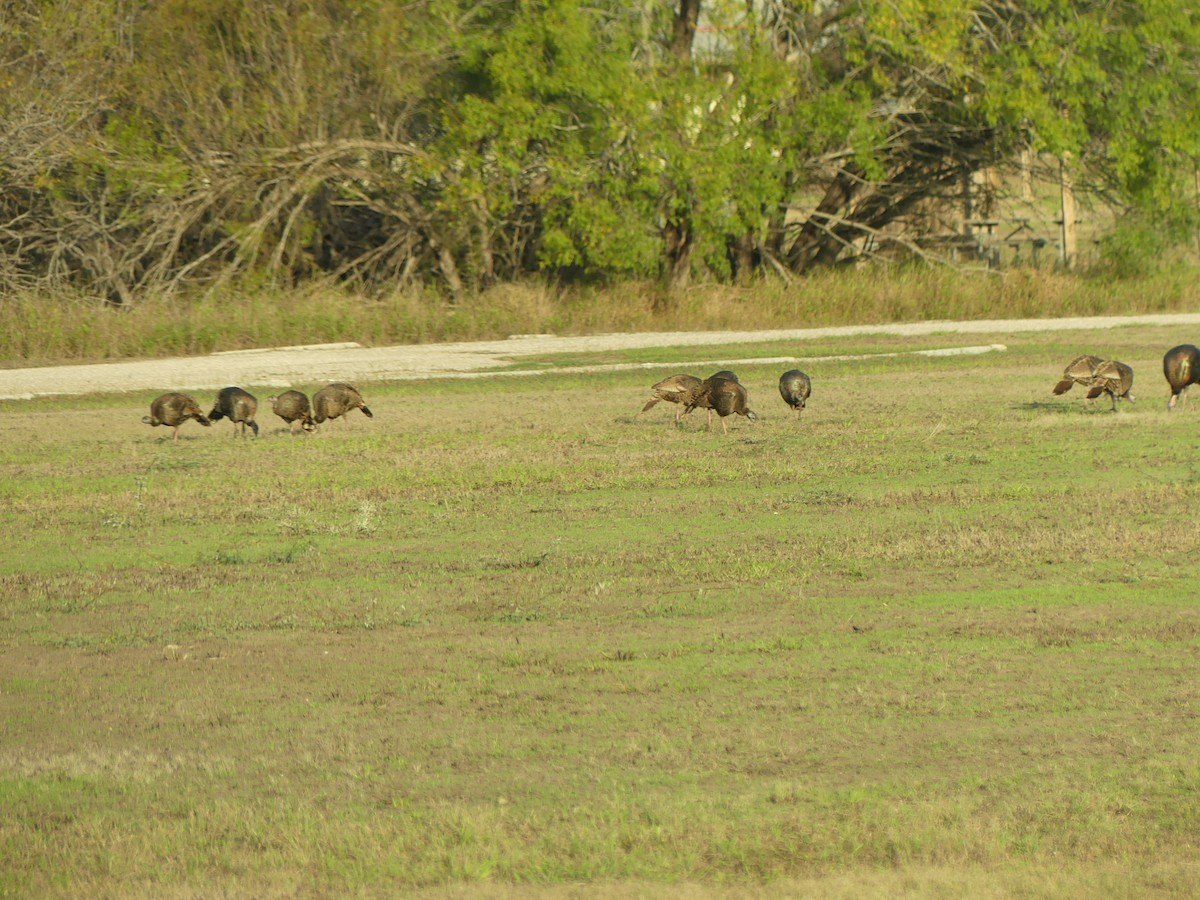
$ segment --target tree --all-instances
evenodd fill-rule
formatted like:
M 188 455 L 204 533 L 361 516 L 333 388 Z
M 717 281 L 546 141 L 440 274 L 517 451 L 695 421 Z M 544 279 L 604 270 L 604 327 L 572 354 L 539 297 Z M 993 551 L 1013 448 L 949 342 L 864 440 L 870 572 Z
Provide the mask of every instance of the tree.
M 807 47 L 814 71 L 838 78 L 850 72 L 870 106 L 858 105 L 846 143 L 827 172 L 822 199 L 801 226 L 788 258 L 796 270 L 835 261 L 859 238 L 895 225 L 926 201 L 960 202 L 963 186 L 979 168 L 1015 169 L 1023 147 L 1074 158 L 1084 188 L 1136 208 L 1155 207 L 1188 217 L 1195 207 L 1178 202 L 1179 156 L 1195 160 L 1198 110 L 1191 98 L 1197 86 L 1199 23 L 1185 4 L 1171 0 L 1112 3 L 987 3 L 930 0 L 904 3 L 831 4 L 824 7 L 822 37 L 805 45 L 790 36 L 807 34 L 810 15 L 776 6 L 774 25 L 791 46 Z
M 1195 224 L 1194 183 L 1200 140 L 1200 23 L 1184 0 L 988 0 L 693 0 L 478 2 L 466 0 L 164 0 L 18 0 L 0 7 L 0 280 L 6 285 L 73 285 L 126 304 L 145 292 L 209 286 L 240 278 L 291 285 L 325 277 L 378 289 L 419 279 L 439 282 L 451 296 L 538 272 L 557 278 L 609 279 L 656 276 L 676 287 L 695 276 L 740 280 L 764 269 L 785 278 L 891 247 L 917 253 L 937 211 L 960 207 L 978 172 L 1013 170 L 1026 149 L 1070 161 L 1077 188 L 1172 232 Z

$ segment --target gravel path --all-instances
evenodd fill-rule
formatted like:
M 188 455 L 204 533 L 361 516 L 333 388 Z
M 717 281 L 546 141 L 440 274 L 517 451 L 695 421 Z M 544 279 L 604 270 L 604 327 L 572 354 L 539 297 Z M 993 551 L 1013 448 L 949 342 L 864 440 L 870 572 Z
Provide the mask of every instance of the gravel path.
M 654 347 L 711 345 L 788 340 L 797 341 L 874 334 L 919 336 L 938 333 L 1006 335 L 1032 331 L 1102 329 L 1133 325 L 1200 325 L 1200 313 L 1154 315 L 938 322 L 759 331 L 671 332 L 559 337 L 548 335 L 520 335 L 504 340 L 367 348 L 354 344 L 332 344 L 217 353 L 207 356 L 82 365 L 0 370 L 0 399 L 30 399 L 44 395 L 176 389 L 185 390 L 218 389 L 230 384 L 276 387 L 332 381 L 410 380 L 451 377 L 483 377 L 521 357 L 538 354 L 598 351 Z M 1002 346 L 990 345 L 982 348 L 959 348 L 964 352 L 985 352 Z

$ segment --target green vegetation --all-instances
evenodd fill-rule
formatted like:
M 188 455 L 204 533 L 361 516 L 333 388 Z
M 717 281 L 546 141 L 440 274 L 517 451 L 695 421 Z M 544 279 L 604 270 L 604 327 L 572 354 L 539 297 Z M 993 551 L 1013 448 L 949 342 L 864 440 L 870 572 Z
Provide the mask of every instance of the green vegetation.
M 139 422 L 149 395 L 0 403 L 9 439 L 0 445 L 0 657 L 0 894 L 24 896 L 383 895 L 416 888 L 557 893 L 588 885 L 607 895 L 760 891 L 831 896 L 1187 896 L 1195 893 L 1200 679 L 1196 408 L 1167 413 L 1158 361 L 1182 337 L 1163 327 L 977 338 L 1008 344 L 1007 354 L 966 358 L 893 357 L 810 365 L 815 395 L 798 423 L 774 393 L 778 366 L 738 367 L 762 420 L 708 433 L 696 413 L 675 429 L 669 407 L 638 415 L 652 377 L 622 373 L 361 386 L 377 417 L 330 423 L 316 436 L 289 438 L 267 412 L 257 442 L 187 425 L 175 445 Z M 1138 404 L 1112 412 L 1048 394 L 1065 361 L 1086 350 L 1132 363 Z M 874 338 L 825 342 L 822 351 L 847 354 L 911 349 L 914 341 Z
M 522 3 L 258 0 L 12 0 L 0 14 L 0 289 L 80 290 L 124 306 L 151 294 L 334 282 L 374 295 L 414 285 L 456 298 L 535 276 L 578 285 L 656 279 L 678 289 L 692 280 L 730 284 L 810 272 L 859 259 L 981 257 L 966 233 L 978 219 L 1035 222 L 1025 237 L 1055 242 L 1061 164 L 1074 185 L 1084 222 L 1122 223 L 1107 264 L 1117 271 L 1152 269 L 1162 249 L 1194 236 L 1200 139 L 1200 27 L 1187 0 L 1045 0 L 1036 4 L 946 0 L 777 0 L 758 4 L 735 0 L 534 0 Z

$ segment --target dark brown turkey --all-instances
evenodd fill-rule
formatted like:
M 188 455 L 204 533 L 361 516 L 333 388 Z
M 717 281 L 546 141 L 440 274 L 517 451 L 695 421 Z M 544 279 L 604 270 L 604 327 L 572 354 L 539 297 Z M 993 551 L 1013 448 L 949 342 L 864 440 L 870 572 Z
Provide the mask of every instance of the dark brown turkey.
M 757 416 L 748 406 L 747 392 L 731 373 L 719 372 L 702 382 L 695 395 L 686 405 L 685 414 L 695 408 L 705 408 L 708 412 L 708 427 L 711 431 L 711 417 L 714 410 L 721 419 L 723 432 L 727 434 L 726 417 L 733 414 L 745 416 L 751 422 L 757 421 Z
M 319 424 L 328 419 L 335 419 L 354 409 L 360 409 L 368 418 L 373 418 L 373 414 L 365 404 L 361 395 L 355 386 L 344 383 L 333 383 L 323 388 L 314 395 L 312 405 L 315 422 Z
M 1182 344 L 1171 349 L 1164 355 L 1163 362 L 1164 375 L 1171 390 L 1171 395 L 1168 402 L 1168 410 L 1172 410 L 1180 399 L 1185 399 L 1185 390 L 1192 384 L 1200 383 L 1200 348 L 1190 344 Z
M 187 394 L 176 392 L 169 392 L 158 397 L 151 403 L 149 416 L 144 416 L 141 421 L 152 426 L 166 425 L 173 428 L 173 440 L 178 440 L 178 428 L 187 420 L 194 419 L 207 428 L 211 422 L 204 416 L 195 400 Z
M 811 393 L 811 382 L 808 376 L 800 370 L 790 370 L 781 376 L 779 382 L 779 390 L 782 398 L 796 413 L 799 418 Z
M 1134 378 L 1133 371 L 1129 366 L 1121 362 L 1109 360 L 1101 363 L 1097 368 L 1087 398 L 1092 399 L 1099 397 L 1103 393 L 1108 394 L 1112 401 L 1112 411 L 1116 412 L 1116 400 L 1121 399 L 1128 399 L 1132 404 L 1136 400 L 1130 393 Z
M 676 404 L 675 417 L 676 425 L 680 422 L 685 406 L 693 397 L 696 391 L 702 385 L 702 380 L 695 376 L 684 374 L 676 374 L 655 384 L 651 389 L 653 396 L 642 408 L 642 412 L 646 412 L 659 402 L 664 401 Z
M 209 419 L 214 422 L 227 417 L 234 426 L 233 435 L 244 437 L 248 426 L 252 431 L 257 438 L 259 428 L 255 420 L 257 409 L 257 401 L 255 397 L 239 387 L 232 386 L 221 389 L 209 414 Z
M 289 433 L 295 434 L 295 423 L 300 422 L 303 431 L 311 433 L 317 429 L 312 415 L 309 398 L 302 392 L 295 390 L 289 390 L 279 395 L 268 398 L 274 413 L 289 424 Z
M 1099 357 L 1092 355 L 1085 355 L 1074 359 L 1065 367 L 1061 380 L 1054 386 L 1053 393 L 1057 396 L 1069 391 L 1076 383 L 1089 388 L 1093 386 L 1097 367 L 1103 362 Z

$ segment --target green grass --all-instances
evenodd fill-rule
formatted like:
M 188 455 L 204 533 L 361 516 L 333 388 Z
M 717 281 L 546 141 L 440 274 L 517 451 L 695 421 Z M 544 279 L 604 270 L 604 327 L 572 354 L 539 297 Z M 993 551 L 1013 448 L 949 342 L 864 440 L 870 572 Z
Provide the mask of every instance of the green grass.
M 803 422 L 795 422 L 774 391 L 779 365 L 738 366 L 761 420 L 707 433 L 697 412 L 676 429 L 667 403 L 638 416 L 653 378 L 645 372 L 360 385 L 377 417 L 330 423 L 316 436 L 291 438 L 267 412 L 257 442 L 186 424 L 177 444 L 139 423 L 150 394 L 0 403 L 8 438 L 0 447 L 0 809 L 0 896 L 390 895 L 400 891 L 627 895 L 775 893 L 830 896 L 1195 896 L 1200 808 L 1200 648 L 1197 408 L 1166 413 L 1160 354 L 1186 337 L 1158 327 L 1085 333 L 972 336 L 969 343 L 1005 342 L 1007 353 L 958 358 L 888 357 L 807 365 L 815 390 Z M 1133 364 L 1137 405 L 1084 407 L 1081 393 L 1048 394 L 1066 360 L 1088 350 Z M 822 343 L 821 355 L 898 352 L 931 342 L 872 337 Z M 730 358 L 729 348 L 687 348 L 689 359 Z M 637 353 L 645 361 L 681 359 L 672 349 Z M 782 347 L 737 347 L 738 355 L 777 355 Z

